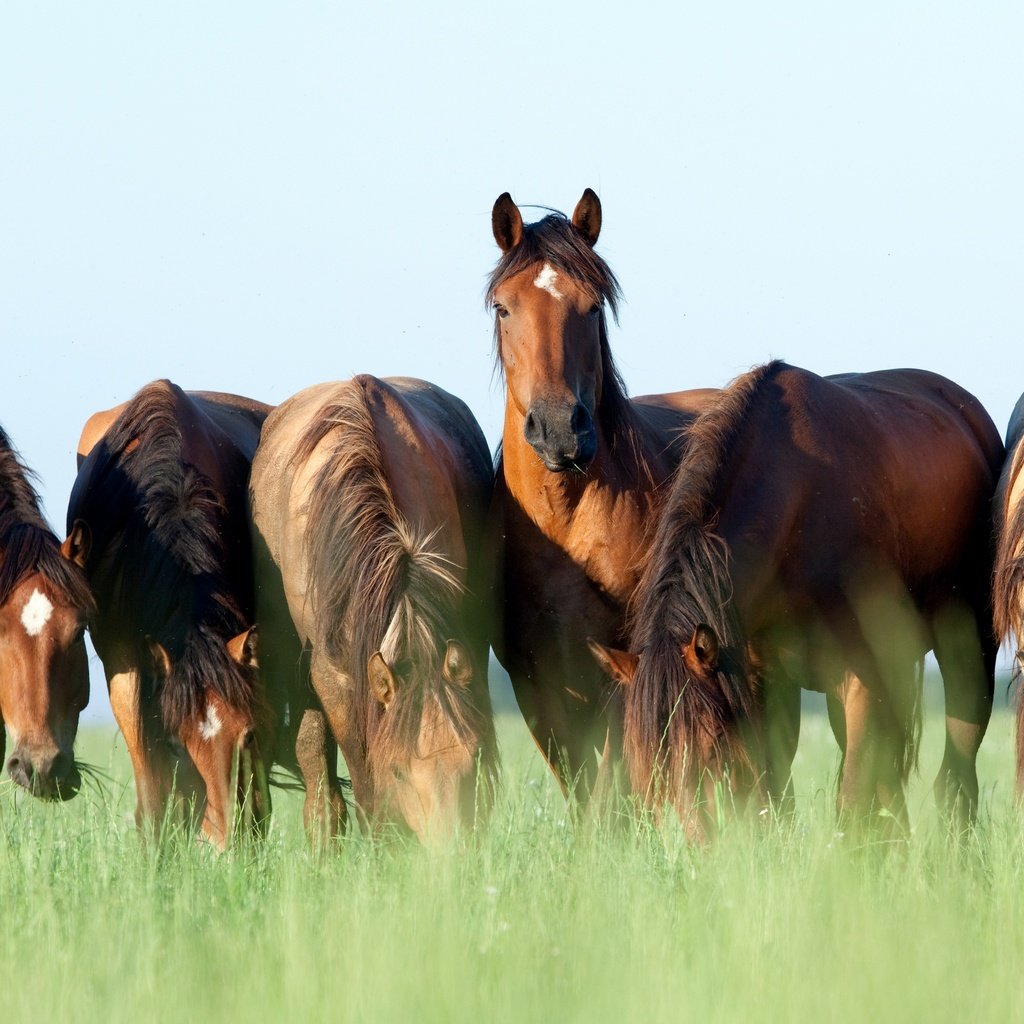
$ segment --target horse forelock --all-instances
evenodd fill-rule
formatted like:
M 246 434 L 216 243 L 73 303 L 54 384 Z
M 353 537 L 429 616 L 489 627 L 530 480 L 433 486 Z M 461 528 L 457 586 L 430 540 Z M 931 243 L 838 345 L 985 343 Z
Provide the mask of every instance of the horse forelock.
M 194 722 L 206 714 L 206 698 L 208 693 L 213 693 L 234 710 L 258 724 L 267 713 L 253 669 L 245 669 L 232 658 L 227 649 L 225 638 L 233 635 L 230 609 L 224 609 L 226 620 L 219 623 L 201 622 L 185 633 L 172 656 L 170 674 L 158 681 L 150 675 L 150 686 L 158 700 L 164 727 L 173 735 L 187 722 Z M 140 652 L 140 659 L 147 656 Z
M 38 495 L 32 483 L 34 474 L 20 459 L 7 434 L 0 427 L 0 604 L 6 603 L 15 587 L 28 575 L 38 572 L 72 605 L 87 611 L 93 608 L 93 598 L 84 574 L 77 566 L 62 556 L 58 540 L 41 514 Z
M 368 723 L 378 757 L 414 756 L 425 702 L 434 699 L 459 738 L 486 735 L 491 719 L 477 710 L 471 694 L 442 680 L 441 667 L 448 638 L 459 633 L 459 610 L 465 591 L 461 568 L 452 561 L 442 546 L 440 532 L 416 529 L 396 506 L 362 384 L 358 379 L 341 396 L 319 412 L 297 445 L 294 461 L 303 461 L 324 443 L 326 459 L 316 476 L 307 505 L 306 545 L 310 574 L 315 642 L 353 680 L 357 719 Z M 392 669 L 412 670 L 385 717 L 370 694 L 366 664 L 379 649 Z

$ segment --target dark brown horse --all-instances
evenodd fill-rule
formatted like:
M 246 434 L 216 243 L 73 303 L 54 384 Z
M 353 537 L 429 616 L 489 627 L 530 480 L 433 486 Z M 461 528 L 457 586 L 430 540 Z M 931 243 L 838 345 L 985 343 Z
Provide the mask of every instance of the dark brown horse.
M 838 797 L 839 812 L 861 819 L 876 808 L 905 823 L 903 785 L 914 758 L 919 719 L 920 659 L 933 649 L 942 672 L 946 698 L 946 748 L 935 791 L 940 804 L 962 825 L 973 818 L 979 792 L 974 760 L 991 712 L 996 645 L 989 622 L 990 504 L 1004 453 L 998 434 L 977 400 L 947 379 L 917 369 L 823 377 L 776 362 L 742 376 L 692 427 L 631 612 L 631 654 L 596 648 L 601 663 L 625 685 L 625 749 L 633 790 L 649 804 L 671 803 L 695 835 L 708 824 L 695 807 L 714 810 L 714 786 L 726 783 L 741 796 L 759 788 L 776 801 L 785 795 L 799 727 L 799 686 L 823 690 L 844 758 Z
M 92 417 L 82 435 L 79 473 L 69 502 L 67 551 L 84 570 L 97 604 L 88 624 L 107 677 L 112 708 L 129 750 L 135 772 L 138 823 L 158 824 L 172 795 L 199 801 L 204 836 L 221 849 L 229 842 L 239 802 L 260 822 L 269 811 L 265 789 L 265 724 L 257 682 L 247 490 L 251 462 L 268 406 L 248 399 L 211 393 L 186 393 L 168 381 L 156 381 L 120 407 Z
M 587 189 L 570 220 L 557 213 L 527 226 L 507 192 L 496 201 L 492 216 L 494 236 L 503 254 L 488 284 L 488 302 L 494 307 L 496 348 L 506 384 L 505 417 L 494 504 L 494 523 L 503 558 L 498 592 L 504 608 L 492 646 L 510 675 L 519 704 L 540 748 L 567 789 L 578 782 L 583 796 L 593 783 L 597 749 L 617 750 L 618 706 L 606 707 L 616 696 L 586 650 L 587 635 L 612 645 L 624 641 L 624 608 L 636 584 L 662 498 L 662 487 L 679 458 L 678 434 L 714 392 L 694 391 L 629 399 L 610 352 L 605 309 L 616 311 L 620 286 L 594 247 L 602 224 L 599 197 Z
M 993 593 L 993 607 L 996 633 L 1001 640 L 1008 641 L 1012 638 L 1016 645 L 1015 666 L 1018 677 L 1024 665 L 1024 395 L 1015 406 L 1009 422 L 1006 440 L 1007 456 L 997 491 L 995 507 L 997 546 Z M 1017 709 L 1017 795 L 1024 795 L 1024 696 L 1018 692 Z
M 81 570 L 63 555 L 59 541 L 43 519 L 29 473 L 18 457 L 4 431 L 0 428 L 0 714 L 15 747 L 6 767 L 11 778 L 34 795 L 49 799 L 68 799 L 78 792 L 81 778 L 72 753 L 79 717 L 89 698 L 88 667 L 83 633 L 92 598 Z M 0 761 L 6 751 L 6 739 L 0 724 Z
M 311 649 L 310 678 L 347 764 L 358 808 L 371 822 L 394 821 L 408 825 L 423 840 L 443 836 L 489 802 L 496 762 L 496 747 L 487 684 L 486 601 L 491 585 L 481 540 L 492 480 L 491 460 L 481 431 L 464 403 L 431 384 L 410 379 L 358 376 L 350 381 L 309 387 L 278 407 L 267 421 L 253 468 L 251 492 L 258 572 L 258 613 L 266 644 L 261 666 L 273 704 L 285 703 L 282 693 L 300 694 L 290 716 L 311 734 L 298 737 L 300 766 L 307 785 L 306 826 L 337 831 L 342 808 L 333 757 L 324 760 L 321 728 L 305 718 L 302 691 L 308 685 L 302 648 Z

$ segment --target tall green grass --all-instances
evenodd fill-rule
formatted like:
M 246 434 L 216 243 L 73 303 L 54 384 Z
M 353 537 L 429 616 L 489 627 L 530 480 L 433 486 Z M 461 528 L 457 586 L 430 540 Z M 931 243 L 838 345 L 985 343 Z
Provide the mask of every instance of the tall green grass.
M 797 811 L 791 819 L 770 825 L 731 822 L 713 847 L 693 850 L 673 829 L 657 832 L 575 826 L 517 718 L 501 716 L 505 787 L 490 825 L 471 841 L 436 854 L 405 843 L 372 844 L 353 837 L 333 857 L 318 861 L 305 846 L 296 795 L 276 792 L 274 824 L 266 844 L 241 846 L 219 859 L 185 837 L 171 837 L 157 853 L 141 848 L 132 821 L 134 799 L 124 747 L 111 730 L 83 734 L 79 752 L 110 777 L 65 806 L 45 806 L 0 786 L 0 902 L 4 921 L 0 977 L 4 1018 L 10 1021 L 277 1020 L 403 1021 L 717 1021 L 1021 1019 L 1024 1003 L 1021 966 L 1024 937 L 1022 828 L 1013 806 L 1011 721 L 1005 710 L 997 716 L 982 751 L 983 812 L 977 835 L 964 845 L 949 844 L 938 824 L 929 791 L 941 750 L 941 720 L 931 714 L 926 723 L 921 776 L 909 794 L 914 833 L 909 843 L 882 853 L 837 835 L 831 812 L 836 753 L 824 716 L 806 716 L 796 767 Z

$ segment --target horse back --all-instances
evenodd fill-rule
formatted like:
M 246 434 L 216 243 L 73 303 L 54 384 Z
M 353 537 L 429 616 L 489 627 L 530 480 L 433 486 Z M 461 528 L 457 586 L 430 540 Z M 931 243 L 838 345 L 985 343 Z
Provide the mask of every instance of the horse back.
M 849 569 L 878 563 L 889 568 L 923 601 L 944 588 L 953 576 L 969 581 L 973 592 L 986 585 L 990 531 L 990 506 L 1004 451 L 996 428 L 976 398 L 938 374 L 915 370 L 891 370 L 826 378 L 784 365 L 764 386 L 762 400 L 749 416 L 731 460 L 737 468 L 722 515 L 750 548 L 775 551 L 775 563 L 792 576 L 836 578 L 832 571 L 837 551 Z

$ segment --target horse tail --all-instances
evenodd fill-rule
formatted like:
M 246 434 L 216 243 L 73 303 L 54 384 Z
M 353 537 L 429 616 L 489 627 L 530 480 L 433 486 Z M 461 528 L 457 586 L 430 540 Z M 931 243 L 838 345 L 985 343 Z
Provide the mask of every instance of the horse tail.
M 918 769 L 919 749 L 922 732 L 923 702 L 924 659 L 919 659 L 914 666 L 915 677 L 909 700 L 901 717 L 900 725 L 902 734 L 894 752 L 894 767 L 899 779 L 905 784 L 911 771 Z

